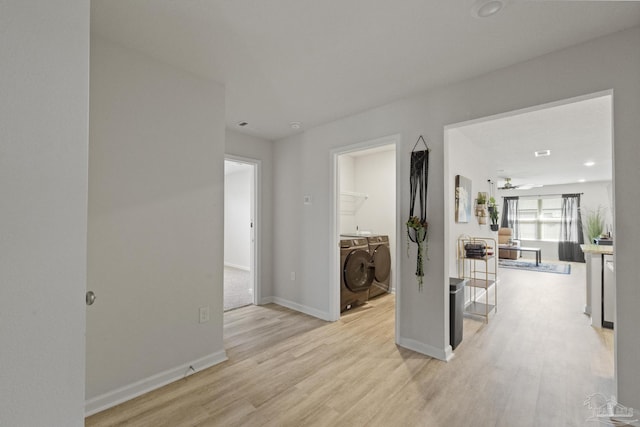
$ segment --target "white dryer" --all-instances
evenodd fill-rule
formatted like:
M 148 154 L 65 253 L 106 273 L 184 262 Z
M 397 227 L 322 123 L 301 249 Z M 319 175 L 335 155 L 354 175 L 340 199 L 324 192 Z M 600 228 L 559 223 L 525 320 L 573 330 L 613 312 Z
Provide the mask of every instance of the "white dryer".
M 391 264 L 391 257 L 390 252 L 389 237 L 385 235 L 368 236 L 369 252 L 370 252 L 374 268 L 374 280 L 369 291 L 369 299 L 390 292 Z

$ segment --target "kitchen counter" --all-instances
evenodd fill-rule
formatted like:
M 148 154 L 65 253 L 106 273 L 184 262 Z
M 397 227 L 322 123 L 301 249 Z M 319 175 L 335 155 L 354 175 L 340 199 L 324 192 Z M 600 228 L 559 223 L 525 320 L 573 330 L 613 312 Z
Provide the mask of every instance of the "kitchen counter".
M 612 245 L 584 244 L 580 246 L 585 255 L 586 264 L 586 303 L 584 312 L 590 316 L 592 326 L 600 328 L 603 327 L 613 327 L 613 324 L 609 322 L 603 322 L 603 315 L 605 302 L 604 281 L 604 260 L 605 256 L 611 256 L 615 253 Z M 609 297 L 608 304 L 614 303 L 613 307 L 615 307 L 615 295 L 613 298 Z M 613 285 L 615 290 L 615 278 L 613 278 Z
M 580 246 L 582 250 L 585 254 L 602 254 L 613 255 L 614 251 L 613 250 L 613 246 L 609 245 L 582 244 Z

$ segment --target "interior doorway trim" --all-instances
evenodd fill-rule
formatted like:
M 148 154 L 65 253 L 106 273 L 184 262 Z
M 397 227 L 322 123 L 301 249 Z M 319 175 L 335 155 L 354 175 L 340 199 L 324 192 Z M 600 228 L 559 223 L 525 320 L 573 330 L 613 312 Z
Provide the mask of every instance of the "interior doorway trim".
M 253 227 L 251 233 L 250 258 L 250 281 L 253 292 L 253 304 L 258 305 L 262 300 L 262 294 L 260 276 L 260 269 L 262 257 L 261 245 L 262 237 L 262 214 L 262 193 L 261 188 L 262 176 L 262 164 L 261 160 L 240 156 L 225 154 L 224 160 L 246 164 L 254 167 L 253 182 L 253 188 L 254 186 L 251 214 L 251 220 Z
M 331 166 L 330 209 L 329 215 L 330 221 L 330 248 L 329 309 L 330 321 L 338 321 L 340 317 L 340 258 L 339 241 L 340 221 L 338 213 L 339 179 L 338 159 L 341 155 L 386 145 L 395 145 L 395 168 L 396 186 L 395 196 L 396 218 L 395 269 L 392 273 L 393 288 L 395 288 L 395 330 L 396 342 L 399 336 L 399 323 L 401 290 L 399 284 L 401 265 L 401 256 L 400 252 L 402 231 L 400 225 L 400 182 L 401 158 L 399 151 L 401 140 L 400 133 L 337 148 L 330 151 Z
M 611 97 L 611 127 L 612 161 L 615 157 L 614 152 L 615 141 L 614 134 L 614 110 L 613 106 L 614 94 L 613 88 L 605 90 L 562 99 L 518 109 L 451 124 L 444 126 L 444 145 L 443 149 L 444 157 L 444 216 L 445 220 L 444 227 L 444 271 L 448 272 L 453 256 L 451 229 L 449 218 L 453 218 L 453 208 L 454 204 L 452 200 L 453 190 L 453 182 L 448 178 L 450 174 L 452 154 L 450 150 L 450 131 L 462 127 L 547 109 L 555 107 L 607 96 Z M 613 232 L 615 237 L 616 224 L 615 182 L 615 161 L 612 166 L 612 172 L 611 181 L 612 185 L 611 208 Z M 586 304 L 584 309 L 585 313 L 590 314 L 591 289 L 586 285 Z M 445 313 L 447 320 L 449 317 L 449 293 L 446 291 L 445 304 Z M 445 274 L 445 289 L 449 289 L 448 274 Z M 616 347 L 614 343 L 614 365 L 617 369 L 616 356 Z M 446 336 L 448 341 L 449 333 L 447 325 Z M 618 381 L 616 373 L 613 380 Z

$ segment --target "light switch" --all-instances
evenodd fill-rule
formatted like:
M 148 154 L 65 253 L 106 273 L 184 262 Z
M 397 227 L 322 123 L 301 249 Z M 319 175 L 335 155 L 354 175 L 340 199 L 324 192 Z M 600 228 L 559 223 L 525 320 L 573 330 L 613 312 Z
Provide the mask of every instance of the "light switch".
M 209 306 L 205 306 L 207 307 L 200 307 L 199 310 L 199 323 L 205 323 L 209 321 L 210 319 L 210 310 Z

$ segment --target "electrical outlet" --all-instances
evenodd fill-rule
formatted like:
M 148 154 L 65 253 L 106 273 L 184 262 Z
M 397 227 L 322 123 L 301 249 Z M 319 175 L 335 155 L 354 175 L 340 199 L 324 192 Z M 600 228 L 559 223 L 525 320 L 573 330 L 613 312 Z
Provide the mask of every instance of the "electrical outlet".
M 291 272 L 290 275 L 290 279 L 291 281 L 295 281 L 296 277 L 296 276 L 295 272 Z
M 199 323 L 205 323 L 209 321 L 210 319 L 210 310 L 209 306 L 205 306 L 207 307 L 200 307 L 199 310 Z

